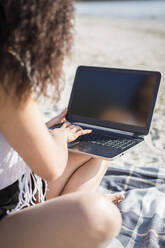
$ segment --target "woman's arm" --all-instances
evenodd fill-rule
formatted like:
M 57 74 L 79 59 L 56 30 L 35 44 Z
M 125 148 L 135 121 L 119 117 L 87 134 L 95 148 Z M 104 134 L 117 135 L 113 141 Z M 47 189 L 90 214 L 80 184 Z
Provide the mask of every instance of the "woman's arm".
M 67 112 L 67 108 L 65 108 L 65 109 L 62 113 L 50 120 L 46 123 L 45 123 L 48 128 L 52 127 L 54 125 L 65 122 L 66 120 L 65 115 L 66 117 Z
M 14 102 L 13 97 L 4 98 L 1 93 L 0 99 L 6 101 L 1 101 L 0 106 L 0 129 L 3 134 L 6 138 L 8 142 L 20 155 L 29 166 L 33 172 L 34 172 L 44 179 L 50 182 L 56 180 L 63 172 L 66 166 L 68 158 L 67 137 L 64 129 L 59 129 L 54 132 L 54 139 L 50 134 L 45 124 L 34 100 L 32 96 L 28 99 L 24 105 L 25 106 L 17 107 Z

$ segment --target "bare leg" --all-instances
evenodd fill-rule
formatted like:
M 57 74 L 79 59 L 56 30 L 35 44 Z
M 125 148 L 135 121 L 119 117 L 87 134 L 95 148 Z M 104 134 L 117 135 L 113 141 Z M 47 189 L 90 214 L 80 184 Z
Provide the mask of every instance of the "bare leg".
M 65 194 L 73 192 L 81 191 L 92 192 L 96 192 L 104 175 L 105 175 L 109 162 L 101 159 L 96 159 L 92 158 L 74 172 L 74 173 L 71 177 L 61 193 L 61 194 Z M 119 193 L 115 193 L 117 194 L 105 194 L 104 196 L 109 200 L 116 204 L 120 203 L 124 198 L 123 194 Z
M 121 216 L 119 211 L 116 206 L 108 201 L 103 197 L 95 193 L 88 193 L 78 192 L 59 197 L 26 209 L 14 213 L 0 221 L 0 241 L 1 247 L 6 248 L 12 247 L 15 248 L 46 248 L 44 247 L 52 248 L 56 247 L 57 248 L 98 248 L 103 247 L 104 244 L 111 241 L 119 232 L 121 227 Z
M 109 162 L 106 161 L 101 159 L 92 158 L 88 161 L 74 172 L 74 173 L 71 177 L 61 193 L 64 194 L 80 191 L 92 192 L 96 192 L 102 179 L 105 174 L 108 167 Z
M 48 186 L 47 199 L 51 199 L 60 195 L 60 193 L 63 189 L 66 184 L 69 180 L 73 173 L 80 167 L 84 164 L 91 159 L 91 157 L 87 155 L 72 153 L 73 152 L 69 152 L 68 161 L 66 168 L 64 171 L 64 172 L 60 178 L 55 181 L 50 183 L 48 181 Z
M 103 177 L 104 176 L 109 164 L 109 161 L 102 160 L 101 158 L 92 158 L 87 155 L 78 154 L 70 153 L 69 156 L 68 163 L 65 171 L 60 179 L 53 183 L 48 185 L 49 190 L 47 194 L 47 199 L 50 199 L 62 194 L 65 194 L 73 192 L 80 191 L 95 192 L 97 189 Z M 106 197 L 108 199 L 116 204 L 123 200 L 123 196 L 120 194 L 107 194 Z

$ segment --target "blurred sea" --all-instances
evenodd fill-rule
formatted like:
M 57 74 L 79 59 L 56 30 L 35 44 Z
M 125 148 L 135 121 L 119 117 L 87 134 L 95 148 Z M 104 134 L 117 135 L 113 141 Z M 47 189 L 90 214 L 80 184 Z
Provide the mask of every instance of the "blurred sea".
M 150 19 L 165 20 L 165 1 L 163 0 L 144 0 L 142 1 L 138 0 L 136 1 L 112 1 L 108 2 L 108 1 L 86 2 L 79 2 L 75 4 L 77 14 L 80 15 L 110 18 L 134 19 Z

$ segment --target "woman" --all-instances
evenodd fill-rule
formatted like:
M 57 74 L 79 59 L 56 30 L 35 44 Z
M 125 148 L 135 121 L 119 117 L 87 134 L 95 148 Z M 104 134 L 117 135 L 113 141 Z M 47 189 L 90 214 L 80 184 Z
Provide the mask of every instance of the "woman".
M 96 193 L 98 186 L 108 167 L 107 162 L 89 156 L 70 153 L 67 148 L 67 143 L 74 140 L 81 135 L 87 134 L 91 130 L 84 130 L 65 121 L 66 110 L 59 116 L 50 121 L 45 125 L 36 104 L 36 98 L 41 95 L 47 96 L 47 86 L 51 84 L 54 89 L 54 102 L 58 101 L 60 94 L 60 78 L 64 56 L 69 52 L 72 39 L 73 5 L 72 0 L 0 0 L 0 219 L 0 243 L 2 248 L 11 247 L 23 248 L 68 247 L 86 247 L 95 248 L 100 247 L 114 238 L 119 232 L 121 225 L 121 217 L 118 209 L 112 201 L 116 201 L 121 197 L 117 196 L 107 198 Z M 64 122 L 62 128 L 49 132 L 48 127 L 60 122 Z

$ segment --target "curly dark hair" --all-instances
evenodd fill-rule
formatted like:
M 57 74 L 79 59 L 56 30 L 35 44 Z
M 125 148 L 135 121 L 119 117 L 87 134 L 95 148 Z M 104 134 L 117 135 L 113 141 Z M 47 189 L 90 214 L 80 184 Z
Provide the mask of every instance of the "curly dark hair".
M 62 70 L 62 66 L 65 55 L 69 53 L 72 42 L 72 31 L 74 16 L 73 0 L 0 0 L 0 64 L 4 63 L 7 54 L 12 53 L 7 61 L 11 61 L 11 65 L 7 64 L 5 72 L 10 74 L 10 70 L 20 71 L 19 76 L 20 76 L 19 80 L 13 80 L 8 83 L 10 87 L 12 82 L 17 98 L 20 100 L 26 95 L 31 92 L 35 92 L 38 96 L 42 95 L 47 96 L 47 91 L 48 85 L 52 85 L 56 93 L 53 96 L 55 101 L 59 100 L 60 94 L 60 89 L 59 82 Z M 0 73 L 0 83 L 7 91 L 8 87 L 3 81 L 1 77 L 3 73 Z

